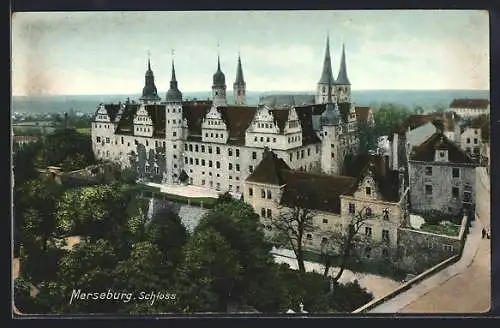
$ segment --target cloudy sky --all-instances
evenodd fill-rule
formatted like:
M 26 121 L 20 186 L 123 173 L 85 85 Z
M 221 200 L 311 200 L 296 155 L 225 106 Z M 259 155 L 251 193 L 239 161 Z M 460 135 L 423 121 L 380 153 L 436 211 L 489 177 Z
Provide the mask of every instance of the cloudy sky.
M 103 12 L 15 13 L 12 19 L 12 95 L 103 94 L 125 94 L 142 92 L 149 50 L 158 90 L 161 94 L 168 89 L 172 49 L 175 49 L 176 75 L 182 92 L 210 90 L 219 52 L 229 91 L 236 76 L 237 55 L 240 51 L 248 91 L 313 91 L 320 77 L 325 49 L 326 34 L 330 35 L 334 75 L 337 76 L 342 40 L 346 46 L 348 75 L 354 89 L 489 89 L 489 20 L 487 11 L 302 11 L 150 12 Z

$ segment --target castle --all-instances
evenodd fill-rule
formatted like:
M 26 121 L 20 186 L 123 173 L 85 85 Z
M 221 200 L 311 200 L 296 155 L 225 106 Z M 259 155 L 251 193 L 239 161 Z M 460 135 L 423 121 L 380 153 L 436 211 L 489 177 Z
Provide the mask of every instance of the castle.
M 342 47 L 341 62 L 337 78 L 333 78 L 329 41 L 327 37 L 322 73 L 316 88 L 315 103 L 296 106 L 273 107 L 263 104 L 254 107 L 246 105 L 246 87 L 240 55 L 238 59 L 236 77 L 233 87 L 234 104 L 228 104 L 226 94 L 226 78 L 221 68 L 219 55 L 216 72 L 213 76 L 212 101 L 184 101 L 176 78 L 174 60 L 172 59 L 170 87 L 163 99 L 159 96 L 155 83 L 155 79 L 149 59 L 142 96 L 138 102 L 128 100 L 124 103 L 112 104 L 100 104 L 96 112 L 91 131 L 93 150 L 97 158 L 117 162 L 123 167 L 131 167 L 137 170 L 140 179 L 170 184 L 183 183 L 237 193 L 243 193 L 243 183 L 263 158 L 265 150 L 272 149 L 291 169 L 328 174 L 341 174 L 344 166 L 344 160 L 348 154 L 356 155 L 360 140 L 356 137 L 358 116 L 351 95 L 351 85 L 347 75 L 345 47 Z

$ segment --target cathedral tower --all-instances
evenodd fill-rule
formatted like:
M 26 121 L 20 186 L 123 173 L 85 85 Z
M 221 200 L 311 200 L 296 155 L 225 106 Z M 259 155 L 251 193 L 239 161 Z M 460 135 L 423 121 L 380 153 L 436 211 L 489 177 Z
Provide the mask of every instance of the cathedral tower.
M 327 90 L 327 94 L 326 107 L 320 118 L 321 124 L 321 130 L 320 135 L 322 140 L 321 149 L 321 167 L 323 172 L 327 174 L 340 174 L 342 168 L 343 158 L 343 152 L 341 148 L 340 138 L 342 131 L 342 121 L 340 112 L 337 103 L 333 101 L 333 88 L 329 78 L 328 80 L 329 86 Z
M 329 36 L 327 36 L 325 54 L 322 73 L 321 77 L 317 85 L 317 89 L 315 103 L 318 104 L 323 104 L 327 102 L 329 88 L 332 87 L 335 82 L 332 71 L 330 52 L 329 40 Z M 335 97 L 335 95 L 332 96 Z
M 243 75 L 241 61 L 240 54 L 238 57 L 238 63 L 237 70 L 236 79 L 233 85 L 234 100 L 235 104 L 240 105 L 244 105 L 246 100 L 246 84 L 244 80 Z
M 218 67 L 216 72 L 213 76 L 212 95 L 213 102 L 213 106 L 227 106 L 226 92 L 225 75 L 221 70 L 220 63 L 220 58 L 218 55 Z
M 346 60 L 345 51 L 345 46 L 343 43 L 342 48 L 341 61 L 335 88 L 335 92 L 337 96 L 339 103 L 351 103 L 351 84 L 347 76 Z

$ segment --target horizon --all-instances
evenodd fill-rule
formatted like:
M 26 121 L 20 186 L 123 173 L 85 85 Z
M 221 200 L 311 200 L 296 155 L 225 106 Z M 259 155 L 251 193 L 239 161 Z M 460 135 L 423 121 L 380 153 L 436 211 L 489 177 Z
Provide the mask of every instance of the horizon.
M 143 89 L 148 56 L 155 76 L 155 83 L 160 94 L 168 90 L 171 72 L 171 63 L 175 56 L 176 75 L 181 92 L 209 92 L 217 65 L 217 56 L 220 55 L 222 71 L 226 74 L 226 85 L 231 88 L 236 74 L 238 54 L 241 54 L 243 73 L 248 89 L 296 92 L 315 89 L 321 75 L 325 55 L 326 39 L 329 34 L 331 63 L 335 79 L 339 68 L 341 47 L 345 43 L 347 71 L 353 90 L 489 90 L 489 18 L 487 12 L 478 10 L 431 10 L 280 11 L 160 12 L 66 12 L 16 13 L 12 20 L 12 92 L 13 96 L 137 94 Z

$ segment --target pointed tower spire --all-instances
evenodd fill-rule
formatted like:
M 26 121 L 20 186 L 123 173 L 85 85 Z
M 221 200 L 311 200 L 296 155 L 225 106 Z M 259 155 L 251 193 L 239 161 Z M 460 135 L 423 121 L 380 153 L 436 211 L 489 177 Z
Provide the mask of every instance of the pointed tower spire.
M 182 100 L 182 94 L 178 88 L 178 83 L 176 79 L 174 60 L 174 50 L 172 50 L 172 72 L 169 91 L 168 89 L 166 96 L 166 101 L 169 102 L 181 102 Z
M 239 53 L 238 56 L 238 61 L 237 72 L 236 77 L 235 84 L 242 85 L 246 84 L 245 83 L 244 81 L 242 68 L 241 61 L 241 57 Z
M 318 83 L 319 84 L 335 83 L 333 76 L 331 63 L 330 48 L 329 35 L 327 35 L 326 45 L 325 52 L 325 56 L 323 65 L 323 69 L 321 77 Z
M 345 43 L 342 44 L 342 48 L 341 61 L 339 71 L 336 83 L 340 85 L 350 85 L 350 82 L 347 76 L 346 60 L 345 51 Z

